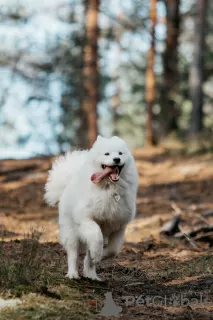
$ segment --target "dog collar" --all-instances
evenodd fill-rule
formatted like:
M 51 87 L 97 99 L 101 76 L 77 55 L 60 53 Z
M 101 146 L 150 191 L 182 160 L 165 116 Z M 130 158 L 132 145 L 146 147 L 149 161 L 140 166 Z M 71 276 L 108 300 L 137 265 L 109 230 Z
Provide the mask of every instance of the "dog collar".
M 120 199 L 120 195 L 116 193 L 115 192 L 113 196 L 115 200 L 117 203 Z

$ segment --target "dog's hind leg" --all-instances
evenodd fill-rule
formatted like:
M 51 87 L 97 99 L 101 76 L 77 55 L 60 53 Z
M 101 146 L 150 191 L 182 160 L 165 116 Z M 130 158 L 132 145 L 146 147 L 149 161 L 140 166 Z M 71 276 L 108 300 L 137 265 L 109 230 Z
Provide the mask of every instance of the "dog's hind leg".
M 108 239 L 108 243 L 106 247 L 104 248 L 103 255 L 103 260 L 117 255 L 119 252 L 123 243 L 125 230 L 125 227 L 118 231 L 114 232 L 110 235 Z
M 84 277 L 89 278 L 93 280 L 101 281 L 101 280 L 97 275 L 96 270 L 96 266 L 92 261 L 90 254 L 90 252 L 88 249 L 84 260 L 84 266 L 83 273 Z
M 101 261 L 103 253 L 103 236 L 100 228 L 97 223 L 91 220 L 87 220 L 82 223 L 79 229 L 80 233 L 80 236 L 82 240 L 87 246 L 87 253 L 84 262 L 84 268 L 83 272 L 84 276 L 94 280 L 100 280 L 96 273 L 96 264 Z

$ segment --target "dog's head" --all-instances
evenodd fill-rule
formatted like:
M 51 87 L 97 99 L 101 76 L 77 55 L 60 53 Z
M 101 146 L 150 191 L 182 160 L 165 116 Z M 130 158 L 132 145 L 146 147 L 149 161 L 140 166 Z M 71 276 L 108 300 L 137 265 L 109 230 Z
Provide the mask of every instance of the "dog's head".
M 124 140 L 114 135 L 112 138 L 104 138 L 99 135 L 91 150 L 91 154 L 93 163 L 96 170 L 91 177 L 92 183 L 98 183 L 105 179 L 109 179 L 110 181 L 114 183 L 118 182 L 120 177 L 125 170 L 125 168 L 128 164 L 130 160 L 131 155 L 128 149 L 127 145 Z

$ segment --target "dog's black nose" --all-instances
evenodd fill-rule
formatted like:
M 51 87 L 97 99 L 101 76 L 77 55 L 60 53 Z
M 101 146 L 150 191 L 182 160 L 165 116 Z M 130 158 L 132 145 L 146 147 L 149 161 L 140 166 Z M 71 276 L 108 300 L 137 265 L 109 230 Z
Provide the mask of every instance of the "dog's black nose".
M 119 158 L 113 158 L 113 161 L 117 164 L 119 164 L 121 159 Z

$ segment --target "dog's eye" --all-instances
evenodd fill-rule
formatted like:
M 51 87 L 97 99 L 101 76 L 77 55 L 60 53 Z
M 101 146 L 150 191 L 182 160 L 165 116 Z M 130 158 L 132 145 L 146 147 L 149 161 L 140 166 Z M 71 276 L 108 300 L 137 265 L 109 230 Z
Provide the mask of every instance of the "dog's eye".
M 120 152 L 119 151 L 119 155 L 122 155 L 124 153 Z
M 107 153 L 104 154 L 107 156 L 111 155 L 107 152 Z

